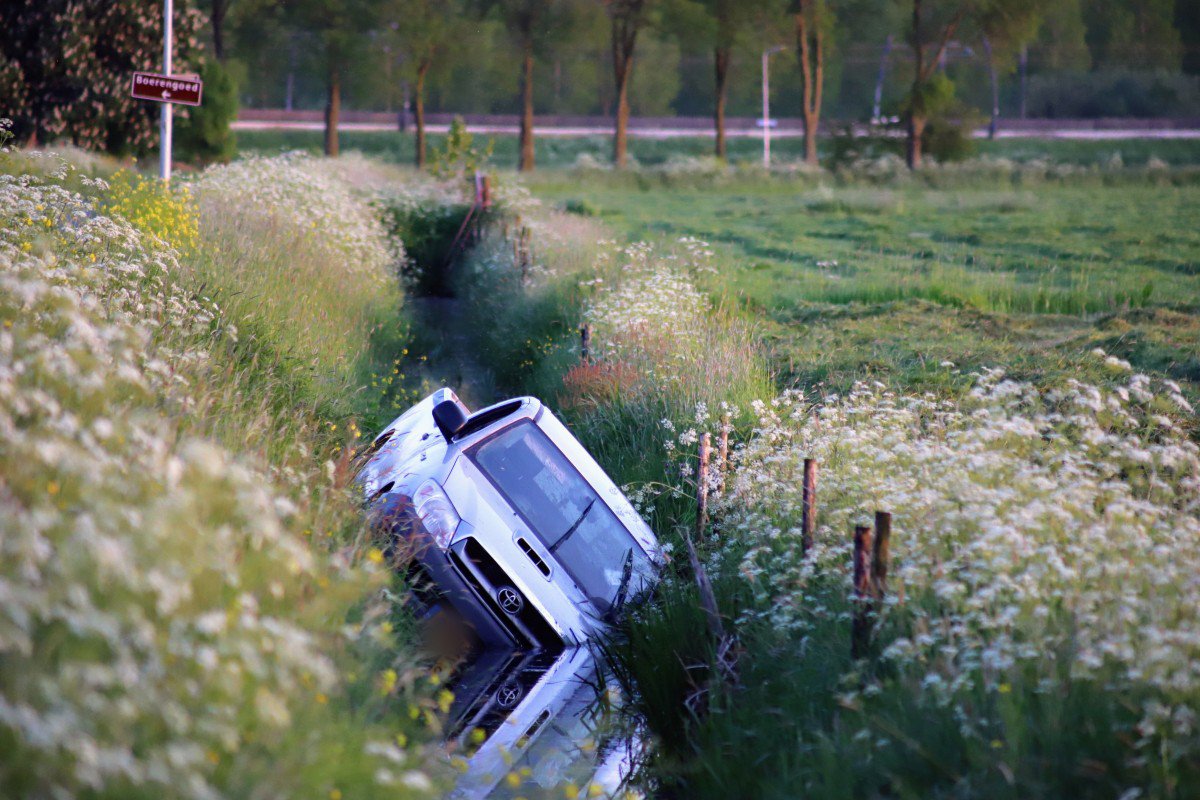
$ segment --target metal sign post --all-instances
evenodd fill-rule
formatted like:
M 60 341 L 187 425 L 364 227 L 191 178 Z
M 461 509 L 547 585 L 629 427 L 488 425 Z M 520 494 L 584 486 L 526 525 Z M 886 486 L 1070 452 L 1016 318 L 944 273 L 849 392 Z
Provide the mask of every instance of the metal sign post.
M 131 96 L 136 99 L 162 103 L 160 129 L 160 177 L 165 182 L 170 182 L 172 162 L 173 104 L 200 106 L 202 95 L 202 82 L 198 75 L 173 75 L 172 69 L 173 15 L 173 0 L 164 0 L 164 41 L 163 50 L 164 70 L 162 74 L 146 72 L 134 72 L 131 83 Z
M 160 169 L 160 176 L 164 182 L 169 182 L 171 175 L 172 139 L 173 129 L 173 107 L 171 103 L 163 102 L 161 112 Z M 164 0 L 164 44 L 163 48 L 164 74 L 169 77 L 172 72 L 173 8 L 173 0 Z

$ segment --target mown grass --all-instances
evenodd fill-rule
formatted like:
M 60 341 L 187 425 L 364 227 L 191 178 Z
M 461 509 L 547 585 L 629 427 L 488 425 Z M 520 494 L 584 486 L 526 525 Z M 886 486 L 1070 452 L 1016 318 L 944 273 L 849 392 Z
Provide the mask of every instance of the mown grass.
M 1199 378 L 1197 310 L 1200 305 L 1200 235 L 1191 221 L 1200 190 L 1187 186 L 1136 185 L 1117 187 L 1042 184 L 1025 190 L 988 186 L 942 190 L 908 186 L 875 188 L 827 186 L 794 191 L 781 184 L 670 188 L 651 184 L 640 189 L 563 181 L 545 175 L 532 185 L 539 195 L 562 206 L 584 203 L 598 218 L 629 239 L 669 239 L 690 235 L 709 241 L 718 255 L 719 274 L 708 287 L 712 293 L 735 300 L 764 328 L 774 365 L 784 382 L 844 388 L 864 376 L 906 386 L 936 386 L 945 382 L 944 360 L 965 369 L 999 365 L 1031 378 L 1095 372 L 1081 355 L 1100 345 L 1146 370 L 1194 383 Z

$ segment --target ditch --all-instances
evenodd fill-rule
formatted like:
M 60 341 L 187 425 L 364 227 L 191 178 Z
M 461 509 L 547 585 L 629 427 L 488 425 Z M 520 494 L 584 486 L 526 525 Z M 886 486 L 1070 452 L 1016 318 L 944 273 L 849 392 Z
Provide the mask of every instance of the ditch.
M 451 662 L 446 686 L 453 693 L 444 734 L 452 763 L 460 772 L 450 798 L 482 798 L 622 796 L 643 751 L 637 720 L 632 720 L 599 654 L 591 647 L 531 650 L 484 646 L 443 603 L 430 608 L 422 622 L 428 648 Z M 478 352 L 478 332 L 488 324 L 456 290 L 455 270 L 462 268 L 463 257 L 451 258 L 449 243 L 429 234 L 416 252 L 410 251 L 418 275 L 410 277 L 409 305 L 412 313 L 412 353 L 408 365 L 412 390 L 422 397 L 441 387 L 452 388 L 472 411 L 531 390 L 521 385 L 504 385 Z M 439 230 L 444 236 L 455 232 L 458 226 L 441 223 Z

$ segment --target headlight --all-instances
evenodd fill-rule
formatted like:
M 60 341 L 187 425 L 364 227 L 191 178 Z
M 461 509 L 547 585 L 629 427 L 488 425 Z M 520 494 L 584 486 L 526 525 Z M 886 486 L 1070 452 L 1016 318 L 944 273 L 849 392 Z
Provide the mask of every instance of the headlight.
M 421 484 L 413 495 L 414 508 L 424 527 L 442 549 L 447 548 L 461 520 L 450 500 L 436 481 L 430 479 Z

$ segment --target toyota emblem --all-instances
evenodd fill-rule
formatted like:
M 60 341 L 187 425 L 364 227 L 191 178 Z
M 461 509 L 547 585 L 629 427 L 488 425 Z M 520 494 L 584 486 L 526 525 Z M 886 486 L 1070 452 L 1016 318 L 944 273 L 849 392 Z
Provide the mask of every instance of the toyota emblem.
M 496 702 L 501 708 L 510 709 L 516 705 L 520 699 L 523 693 L 522 688 L 517 684 L 510 682 L 501 686 L 497 691 L 495 697 Z
M 522 610 L 524 603 L 522 596 L 513 587 L 507 586 L 503 586 L 497 590 L 496 595 L 497 601 L 502 609 L 510 615 L 516 615 Z

